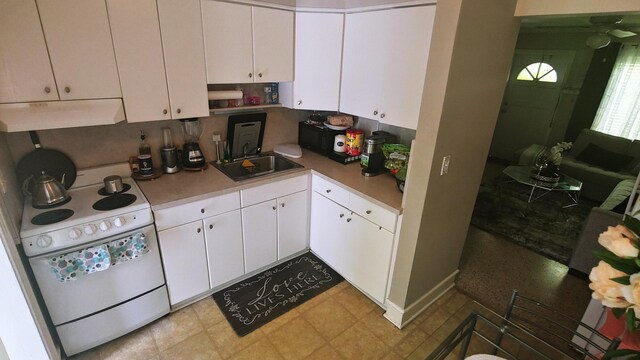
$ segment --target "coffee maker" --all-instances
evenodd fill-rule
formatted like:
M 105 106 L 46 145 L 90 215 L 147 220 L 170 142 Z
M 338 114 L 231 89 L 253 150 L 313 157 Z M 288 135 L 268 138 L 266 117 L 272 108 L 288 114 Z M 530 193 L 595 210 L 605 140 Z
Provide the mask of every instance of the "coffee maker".
M 206 168 L 207 166 L 206 162 L 198 142 L 202 133 L 202 129 L 199 120 L 196 118 L 190 118 L 186 119 L 181 119 L 183 135 L 185 142 L 183 146 L 181 161 L 184 170 L 200 170 Z
M 163 146 L 161 149 L 162 169 L 163 173 L 170 174 L 175 173 L 179 171 L 178 160 L 178 154 L 177 149 L 174 144 L 173 139 L 172 133 L 170 128 L 163 128 Z
M 387 172 L 387 170 L 384 166 L 385 158 L 382 148 L 382 144 L 395 142 L 395 136 L 383 131 L 374 131 L 371 136 L 365 138 L 363 150 L 360 156 L 361 156 L 362 175 L 367 177 L 374 176 Z

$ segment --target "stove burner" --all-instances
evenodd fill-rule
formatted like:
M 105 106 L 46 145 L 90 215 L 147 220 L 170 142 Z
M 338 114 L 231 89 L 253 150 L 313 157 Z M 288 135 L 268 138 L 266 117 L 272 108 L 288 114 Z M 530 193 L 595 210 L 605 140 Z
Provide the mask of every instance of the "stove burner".
M 33 208 L 38 209 L 52 209 L 68 203 L 71 199 L 71 196 L 69 196 L 63 201 L 55 204 L 49 205 L 38 205 L 40 206 L 33 205 Z
M 115 195 L 108 196 L 98 201 L 93 204 L 93 209 L 101 211 L 106 211 L 121 208 L 129 205 L 136 201 L 137 197 L 132 194 L 113 194 Z
M 35 225 L 47 225 L 59 222 L 65 220 L 73 215 L 74 211 L 70 209 L 57 209 L 55 210 L 47 211 L 43 213 L 39 214 L 32 218 L 31 223 Z
M 131 185 L 127 184 L 123 184 L 123 190 L 119 192 L 115 193 L 107 193 L 105 187 L 102 187 L 99 191 L 98 189 L 98 194 L 104 196 L 110 196 L 116 194 L 120 194 L 125 193 L 129 190 L 131 189 Z

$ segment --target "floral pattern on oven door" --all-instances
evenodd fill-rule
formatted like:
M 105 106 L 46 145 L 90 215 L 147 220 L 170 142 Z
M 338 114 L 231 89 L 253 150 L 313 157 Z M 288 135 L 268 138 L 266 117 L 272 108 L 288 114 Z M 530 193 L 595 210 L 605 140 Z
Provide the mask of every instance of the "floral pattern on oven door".
M 107 244 L 100 245 L 50 258 L 49 263 L 56 278 L 61 282 L 72 281 L 81 276 L 91 274 L 97 272 L 106 270 L 111 266 L 115 266 L 122 263 L 139 257 L 145 254 L 149 251 L 146 237 L 143 232 L 129 237 L 112 241 Z

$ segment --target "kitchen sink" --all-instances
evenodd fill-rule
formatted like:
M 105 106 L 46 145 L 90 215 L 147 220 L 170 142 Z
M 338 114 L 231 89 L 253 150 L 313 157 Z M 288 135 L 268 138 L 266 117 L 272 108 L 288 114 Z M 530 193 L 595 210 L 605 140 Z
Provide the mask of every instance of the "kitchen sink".
M 280 155 L 268 153 L 260 155 L 247 157 L 246 159 L 239 159 L 229 163 L 218 164 L 214 161 L 210 163 L 234 181 L 239 181 L 253 178 L 270 174 L 278 173 L 298 168 L 304 167 Z M 245 160 L 249 162 L 244 164 Z

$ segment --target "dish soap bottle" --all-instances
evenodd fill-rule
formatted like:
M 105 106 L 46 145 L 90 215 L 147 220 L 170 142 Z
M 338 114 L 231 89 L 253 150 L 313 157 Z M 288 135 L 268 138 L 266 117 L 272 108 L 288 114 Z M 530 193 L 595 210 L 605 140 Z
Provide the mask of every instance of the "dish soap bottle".
M 143 131 L 141 129 L 140 133 L 140 137 L 141 141 L 139 147 L 138 164 L 139 162 L 139 174 L 143 176 L 148 176 L 153 175 L 153 167 L 151 155 L 151 150 L 150 145 L 146 142 L 146 137 Z

